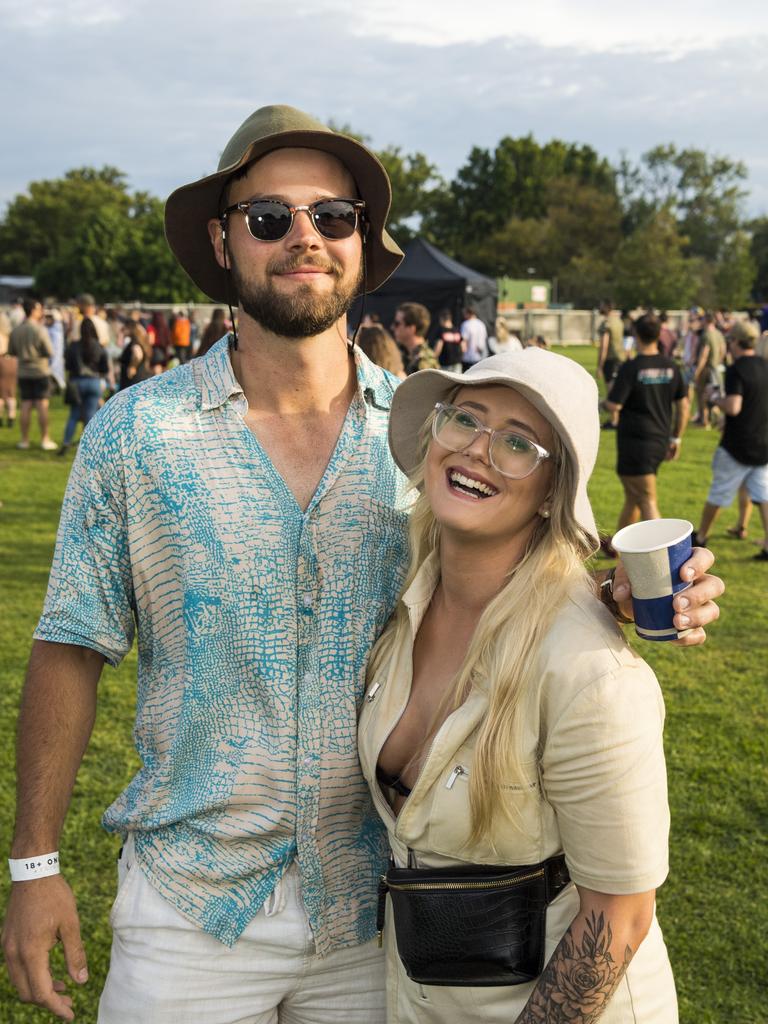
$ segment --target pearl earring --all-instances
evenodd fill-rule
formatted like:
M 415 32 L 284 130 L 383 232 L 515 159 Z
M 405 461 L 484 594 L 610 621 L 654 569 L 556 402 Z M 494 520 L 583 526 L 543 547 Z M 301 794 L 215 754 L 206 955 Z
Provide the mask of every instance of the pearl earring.
M 544 509 L 540 511 L 540 515 L 544 518 L 546 519 L 550 517 L 550 512 L 548 509 Z

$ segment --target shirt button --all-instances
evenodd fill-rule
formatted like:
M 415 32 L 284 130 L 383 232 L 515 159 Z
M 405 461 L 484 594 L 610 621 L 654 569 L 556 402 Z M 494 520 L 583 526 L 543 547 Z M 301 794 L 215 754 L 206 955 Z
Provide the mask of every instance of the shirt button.
M 305 756 L 303 760 L 304 765 L 307 766 L 311 765 L 313 760 L 311 756 Z
M 311 673 L 307 673 L 303 676 L 303 680 L 304 684 L 309 685 L 312 683 L 313 679 Z
M 313 603 L 313 595 L 309 592 L 303 593 L 301 598 L 303 607 L 308 609 L 312 607 Z

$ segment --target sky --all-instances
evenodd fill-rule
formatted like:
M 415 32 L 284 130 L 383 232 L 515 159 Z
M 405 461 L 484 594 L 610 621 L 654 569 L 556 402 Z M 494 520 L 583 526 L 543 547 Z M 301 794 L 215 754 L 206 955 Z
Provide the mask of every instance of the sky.
M 733 0 L 729 3 L 647 0 L 643 3 L 538 0 L 538 4 L 476 0 L 460 4 L 443 0 L 293 0 L 289 4 L 250 0 L 219 0 L 214 4 L 172 4 L 167 0 L 29 0 L 0 0 L 2 106 L 0 110 L 0 210 L 31 181 L 57 177 L 72 167 L 114 165 L 126 173 L 130 186 L 165 197 L 173 188 L 215 170 L 221 150 L 238 125 L 259 105 L 285 102 L 366 135 L 374 147 L 399 146 L 405 153 L 421 151 L 449 178 L 462 165 L 473 145 L 492 149 L 502 136 L 532 134 L 541 143 L 553 138 L 590 145 L 614 162 L 624 153 L 633 159 L 660 142 L 695 147 L 743 161 L 749 171 L 746 213 L 768 215 L 768 4 L 763 0 Z

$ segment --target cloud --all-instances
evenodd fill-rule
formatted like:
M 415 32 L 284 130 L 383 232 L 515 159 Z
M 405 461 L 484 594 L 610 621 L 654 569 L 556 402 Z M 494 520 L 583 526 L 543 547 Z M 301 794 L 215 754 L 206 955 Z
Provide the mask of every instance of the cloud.
M 9 200 L 32 180 L 57 176 L 73 166 L 112 164 L 127 172 L 132 185 L 164 196 L 176 186 L 213 170 L 228 136 L 255 107 L 284 101 L 369 135 L 375 147 L 397 144 L 407 151 L 421 150 L 450 177 L 475 145 L 492 148 L 503 135 L 534 134 L 541 142 L 553 137 L 589 144 L 613 160 L 624 150 L 634 156 L 662 141 L 696 146 L 745 161 L 750 168 L 751 210 L 768 212 L 768 174 L 760 135 L 768 117 L 768 34 L 673 55 L 662 46 L 596 52 L 572 44 L 550 45 L 509 35 L 473 42 L 424 43 L 388 38 L 380 27 L 344 15 L 344 3 L 327 0 L 284 9 L 267 3 L 219 0 L 214 21 L 208 8 L 189 4 L 180 22 L 177 8 L 164 0 L 119 3 L 71 1 L 48 8 L 57 27 L 10 18 L 4 38 L 4 74 L 18 100 L 3 105 L 0 116 L 4 155 L 0 179 L 0 202 Z M 392 7 L 380 2 L 381 18 Z

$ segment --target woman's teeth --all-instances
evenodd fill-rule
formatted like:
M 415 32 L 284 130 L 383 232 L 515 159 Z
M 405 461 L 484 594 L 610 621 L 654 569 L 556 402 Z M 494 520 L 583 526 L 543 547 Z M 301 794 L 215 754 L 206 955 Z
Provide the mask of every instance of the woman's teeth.
M 450 471 L 449 478 L 451 486 L 476 498 L 482 498 L 493 496 L 499 492 L 496 489 L 478 480 L 466 476 L 457 471 Z

